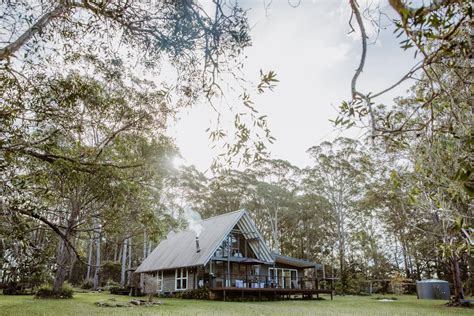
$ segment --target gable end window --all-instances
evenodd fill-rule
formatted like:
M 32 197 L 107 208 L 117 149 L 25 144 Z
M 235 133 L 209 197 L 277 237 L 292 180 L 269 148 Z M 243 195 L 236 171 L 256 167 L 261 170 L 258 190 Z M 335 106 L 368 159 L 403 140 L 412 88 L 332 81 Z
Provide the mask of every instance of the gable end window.
M 179 269 L 175 269 L 175 290 L 185 290 L 187 289 L 188 279 L 188 272 L 187 268 L 177 268 Z

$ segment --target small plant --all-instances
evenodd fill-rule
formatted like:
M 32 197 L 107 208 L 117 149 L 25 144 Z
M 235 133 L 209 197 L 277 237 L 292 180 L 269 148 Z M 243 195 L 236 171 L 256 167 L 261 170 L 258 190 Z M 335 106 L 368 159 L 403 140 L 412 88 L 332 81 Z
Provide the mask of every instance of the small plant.
M 26 290 L 21 288 L 21 286 L 14 282 L 9 282 L 3 289 L 3 294 L 6 295 L 23 295 L 30 294 Z
M 209 299 L 209 289 L 207 288 L 200 288 L 202 289 L 185 290 L 187 291 L 180 292 L 180 297 L 184 299 Z
M 63 286 L 59 290 L 55 291 L 50 285 L 44 285 L 39 288 L 36 292 L 35 297 L 38 298 L 48 298 L 65 299 L 72 298 L 73 296 L 73 289 L 71 285 L 66 282 L 65 282 Z
M 104 290 L 109 291 L 113 288 L 120 288 L 120 283 L 117 282 L 113 280 L 109 279 L 106 283 L 105 288 L 104 286 Z
M 159 288 L 159 284 L 157 279 L 150 275 L 146 274 L 144 276 L 144 292 L 148 297 L 148 302 L 152 303 L 153 299 L 153 296 L 158 293 Z
M 93 280 L 89 278 L 90 279 L 85 279 L 82 283 L 80 287 L 82 289 L 92 289 L 93 287 Z

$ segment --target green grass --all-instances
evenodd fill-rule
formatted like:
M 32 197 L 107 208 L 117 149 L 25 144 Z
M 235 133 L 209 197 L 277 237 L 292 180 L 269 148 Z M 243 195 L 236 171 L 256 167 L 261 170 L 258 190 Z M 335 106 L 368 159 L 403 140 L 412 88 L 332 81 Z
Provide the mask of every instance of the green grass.
M 391 302 L 381 302 L 371 297 L 355 297 L 351 296 L 337 297 L 332 301 L 328 299 L 320 301 L 304 301 L 300 300 L 265 302 L 228 302 L 173 299 L 156 299 L 164 302 L 162 306 L 146 307 L 130 307 L 116 308 L 95 306 L 93 302 L 114 297 L 121 301 L 129 301 L 130 297 L 95 293 L 76 293 L 73 299 L 58 300 L 46 299 L 35 299 L 31 296 L 8 296 L 0 295 L 0 315 L 94 315 L 220 315 L 283 315 L 287 316 L 294 315 L 383 315 L 387 316 L 396 315 L 473 315 L 473 309 L 457 308 L 451 308 L 443 306 L 445 302 L 432 300 L 418 300 L 413 296 L 397 296 L 398 300 Z

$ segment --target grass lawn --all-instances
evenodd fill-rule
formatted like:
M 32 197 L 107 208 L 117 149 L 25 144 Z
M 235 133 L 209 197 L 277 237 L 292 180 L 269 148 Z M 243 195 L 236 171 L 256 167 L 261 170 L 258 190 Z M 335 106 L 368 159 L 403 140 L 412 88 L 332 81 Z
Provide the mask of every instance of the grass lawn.
M 73 299 L 59 300 L 41 299 L 35 299 L 31 296 L 8 296 L 0 295 L 0 315 L 106 315 L 273 315 L 361 315 L 474 315 L 473 309 L 443 307 L 444 301 L 428 300 L 417 300 L 415 296 L 398 296 L 398 301 L 388 302 L 381 302 L 371 297 L 336 297 L 332 302 L 328 299 L 321 301 L 305 301 L 299 300 L 267 302 L 232 302 L 168 299 L 155 299 L 162 301 L 163 305 L 151 307 L 98 307 L 93 304 L 97 301 L 114 297 L 118 300 L 123 301 L 130 300 L 130 297 L 96 293 L 76 293 Z

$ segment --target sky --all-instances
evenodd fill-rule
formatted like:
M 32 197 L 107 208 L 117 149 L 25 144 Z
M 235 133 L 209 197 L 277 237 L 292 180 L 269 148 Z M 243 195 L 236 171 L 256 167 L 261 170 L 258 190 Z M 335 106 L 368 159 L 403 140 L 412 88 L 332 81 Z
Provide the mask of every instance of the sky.
M 341 134 L 329 120 L 337 117 L 337 107 L 344 100 L 350 100 L 350 82 L 360 60 L 361 46 L 359 35 L 355 33 L 349 34 L 350 7 L 347 0 L 302 0 L 299 6 L 293 8 L 287 0 L 273 0 L 266 10 L 263 0 L 243 0 L 237 2 L 247 10 L 251 29 L 252 45 L 246 52 L 245 72 L 250 77 L 256 77 L 261 69 L 265 71 L 272 70 L 276 71 L 279 82 L 273 92 L 264 93 L 254 101 L 259 111 L 268 116 L 269 126 L 276 141 L 269 147 L 271 158 L 284 159 L 302 168 L 312 162 L 306 153 L 307 149 L 324 141 L 330 141 L 341 135 L 361 139 L 366 129 L 352 129 Z M 389 26 L 376 37 L 375 30 L 366 20 L 369 31 L 369 47 L 366 66 L 359 80 L 359 90 L 365 92 L 377 92 L 391 85 L 404 75 L 415 62 L 412 52 L 405 52 L 399 48 L 399 41 L 393 33 L 393 27 L 387 18 L 382 17 L 382 25 Z M 206 171 L 219 152 L 219 148 L 214 150 L 206 132 L 214 113 L 207 104 L 201 104 L 180 113 L 178 121 L 173 124 L 170 130 L 185 160 L 178 163 L 193 164 L 201 171 Z M 389 105 L 395 97 L 405 94 L 410 83 L 406 83 L 375 101 Z M 380 0 L 380 10 L 393 18 L 396 14 L 390 9 L 385 0 Z M 377 4 L 378 0 L 360 1 L 363 7 L 370 3 Z

